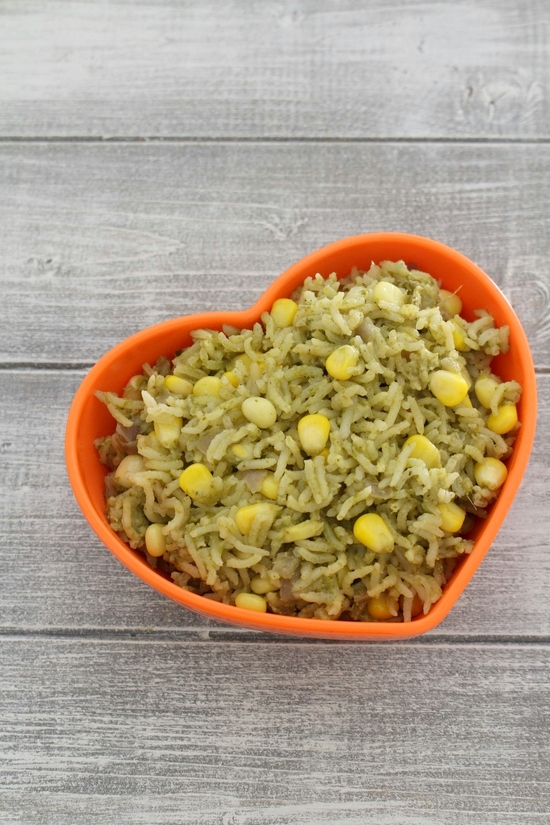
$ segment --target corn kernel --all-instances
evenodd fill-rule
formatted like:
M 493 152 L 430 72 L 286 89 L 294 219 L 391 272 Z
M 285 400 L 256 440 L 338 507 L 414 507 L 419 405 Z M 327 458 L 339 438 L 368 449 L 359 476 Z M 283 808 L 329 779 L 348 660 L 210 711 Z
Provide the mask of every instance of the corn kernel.
M 390 609 L 387 596 L 384 593 L 367 601 L 367 611 L 372 618 L 378 620 L 384 620 L 392 618 L 394 615 Z
M 165 377 L 164 383 L 167 389 L 171 392 L 181 396 L 186 397 L 193 392 L 193 386 L 191 382 L 185 379 L 175 375 L 169 375 Z
M 495 392 L 498 387 L 498 382 L 493 378 L 485 373 L 480 374 L 475 383 L 474 388 L 475 393 L 480 403 L 486 408 L 490 408 L 492 399 Z
M 445 532 L 456 533 L 461 529 L 465 520 L 466 512 L 458 505 L 452 501 L 450 502 L 440 503 L 437 506 L 441 514 L 441 527 Z
M 260 491 L 264 496 L 272 500 L 276 500 L 278 497 L 279 482 L 275 478 L 274 473 L 268 472 L 265 477 L 263 481 L 261 486 Z
M 386 302 L 401 307 L 405 303 L 406 297 L 405 293 L 398 287 L 390 282 L 384 281 L 379 281 L 375 286 L 373 290 L 373 296 L 375 301 L 379 304 L 382 302 Z
M 193 388 L 193 394 L 197 397 L 208 396 L 219 397 L 222 386 L 222 383 L 220 378 L 216 376 L 205 376 L 196 382 Z
M 285 530 L 283 534 L 282 543 L 288 543 L 301 541 L 320 535 L 323 531 L 323 522 L 311 519 L 292 525 Z
M 262 429 L 266 429 L 272 426 L 275 422 L 277 418 L 276 410 L 273 404 L 267 398 L 252 396 L 243 401 L 241 408 L 243 414 L 247 420 Z
M 224 373 L 223 377 L 227 379 L 231 385 L 235 388 L 239 385 L 239 380 L 236 374 L 232 371 L 228 371 Z
M 506 465 L 498 459 L 491 457 L 487 457 L 475 464 L 474 471 L 474 475 L 477 483 L 480 487 L 484 487 L 494 491 L 503 485 L 506 479 L 508 473 Z
M 141 455 L 133 454 L 132 455 L 128 455 L 123 458 L 115 471 L 114 477 L 118 485 L 125 488 L 129 488 L 132 486 L 132 482 L 129 477 L 131 475 L 135 473 L 142 472 L 145 468 L 144 458 Z
M 469 346 L 466 342 L 466 337 L 464 331 L 460 325 L 453 319 L 453 325 L 452 334 L 454 345 L 456 350 L 461 352 L 465 352 L 470 350 Z
M 440 308 L 450 316 L 460 315 L 463 305 L 461 299 L 457 293 L 442 289 L 440 289 Z
M 429 386 L 432 393 L 440 402 L 446 406 L 453 407 L 461 403 L 467 394 L 468 390 L 468 385 L 466 381 L 460 374 L 444 370 L 437 370 L 430 375 Z
M 466 394 L 466 395 L 463 400 L 462 400 L 458 406 L 462 407 L 473 408 L 473 405 L 470 398 L 468 394 Z
M 272 524 L 279 509 L 276 505 L 273 505 L 266 502 L 261 502 L 245 506 L 238 509 L 235 515 L 235 522 L 238 529 L 243 535 L 247 535 L 251 530 L 254 520 L 260 515 L 269 517 Z
M 277 588 L 272 584 L 270 580 L 259 575 L 257 575 L 251 579 L 250 583 L 250 587 L 253 592 L 258 595 L 263 595 L 267 593 L 274 592 Z
M 262 596 L 251 593 L 240 593 L 235 600 L 235 605 L 239 608 L 256 612 L 266 613 L 267 609 L 267 602 Z
M 183 423 L 182 417 L 174 416 L 167 414 L 165 416 L 154 421 L 154 431 L 161 445 L 168 449 L 174 447 L 178 441 Z
M 297 426 L 300 443 L 305 452 L 309 455 L 314 456 L 320 453 L 326 446 L 330 433 L 330 422 L 328 418 L 321 414 L 313 414 L 302 417 L 299 421 Z
M 262 361 L 256 361 L 251 358 L 247 353 L 241 353 L 235 360 L 234 365 L 238 365 L 239 361 L 249 374 L 250 373 L 252 365 L 256 364 L 260 372 L 260 374 L 264 372 L 265 366 Z
M 231 453 L 240 460 L 249 460 L 253 458 L 253 447 L 249 444 L 244 444 L 238 443 L 233 445 L 229 448 Z
M 403 446 L 414 445 L 409 457 L 422 460 L 428 469 L 439 467 L 441 462 L 439 449 L 426 437 L 420 434 L 416 434 L 408 437 Z
M 299 306 L 292 299 L 283 298 L 275 301 L 272 308 L 271 314 L 276 326 L 280 328 L 285 328 L 291 326 Z
M 356 540 L 368 548 L 377 553 L 389 553 L 393 551 L 394 545 L 394 539 L 388 527 L 381 517 L 375 513 L 368 513 L 359 517 L 354 523 L 353 532 Z
M 496 413 L 489 415 L 487 422 L 487 428 L 498 434 L 502 435 L 508 433 L 514 428 L 518 421 L 517 409 L 514 404 L 504 404 L 499 407 Z
M 208 498 L 211 493 L 213 488 L 212 481 L 212 475 L 206 466 L 200 463 L 196 463 L 188 466 L 181 474 L 179 478 L 179 486 L 188 496 L 194 500 L 200 500 Z
M 245 369 L 249 370 L 252 363 L 252 360 L 248 353 L 243 352 L 243 353 L 236 357 L 234 364 L 240 363 Z
M 334 379 L 342 381 L 348 380 L 352 375 L 359 362 L 359 353 L 357 349 L 350 345 L 343 345 L 332 352 L 326 360 L 325 365 L 328 374 Z
M 165 553 L 166 541 L 163 531 L 163 524 L 155 523 L 149 525 L 145 533 L 145 541 L 146 549 L 149 555 L 155 557 L 160 557 Z

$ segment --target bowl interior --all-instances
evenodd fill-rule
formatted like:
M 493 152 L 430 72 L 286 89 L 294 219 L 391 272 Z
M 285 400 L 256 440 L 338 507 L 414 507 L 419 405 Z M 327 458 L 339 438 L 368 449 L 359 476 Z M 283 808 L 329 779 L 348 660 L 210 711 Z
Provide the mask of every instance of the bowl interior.
M 215 312 L 177 318 L 144 330 L 127 339 L 105 354 L 89 372 L 75 396 L 67 421 L 66 458 L 69 476 L 77 501 L 93 529 L 109 549 L 130 569 L 154 588 L 189 608 L 215 619 L 246 627 L 290 634 L 349 639 L 405 637 L 428 631 L 442 620 L 460 595 L 487 551 L 503 521 L 519 485 L 527 463 L 534 435 L 536 416 L 536 387 L 532 360 L 525 334 L 511 307 L 496 285 L 474 264 L 456 251 L 428 239 L 393 232 L 348 238 L 317 251 L 298 262 L 277 279 L 254 306 L 241 312 Z M 477 524 L 471 535 L 476 541 L 473 552 L 458 565 L 441 598 L 427 614 L 407 623 L 327 621 L 251 613 L 232 606 L 221 605 L 183 590 L 161 574 L 151 569 L 141 553 L 133 551 L 111 530 L 105 515 L 104 480 L 106 469 L 98 460 L 93 440 L 114 430 L 113 420 L 105 406 L 94 396 L 95 390 L 108 390 L 120 393 L 130 378 L 141 370 L 145 362 L 152 364 L 162 355 L 171 356 L 191 343 L 190 331 L 199 328 L 221 329 L 224 323 L 248 329 L 277 298 L 289 296 L 308 277 L 319 273 L 325 277 L 334 272 L 344 278 L 354 266 L 366 269 L 374 262 L 401 259 L 411 267 L 427 271 L 450 291 L 459 290 L 463 303 L 463 315 L 471 321 L 475 309 L 488 309 L 498 325 L 509 324 L 511 332 L 511 350 L 493 361 L 493 370 L 505 380 L 514 379 L 522 383 L 523 393 L 517 412 L 522 423 L 508 467 L 508 477 L 486 520 Z

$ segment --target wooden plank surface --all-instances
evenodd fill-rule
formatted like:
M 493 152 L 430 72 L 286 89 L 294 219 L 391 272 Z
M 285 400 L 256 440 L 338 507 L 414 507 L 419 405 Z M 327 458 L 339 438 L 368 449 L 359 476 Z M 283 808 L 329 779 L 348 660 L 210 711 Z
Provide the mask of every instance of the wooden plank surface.
M 137 825 L 282 825 L 360 825 L 515 825 L 547 823 L 550 794 L 550 748 L 547 733 L 550 686 L 549 648 L 537 645 L 352 645 L 286 642 L 262 643 L 93 640 L 6 638 L 0 668 L 3 715 L 0 779 L 2 823 Z
M 0 97 L 2 104 L 0 134 L 7 136 L 63 136 L 354 137 L 475 137 L 548 138 L 550 123 L 549 85 L 550 71 L 546 49 L 550 9 L 546 0 L 434 0 L 428 3 L 417 0 L 322 0 L 252 0 L 205 0 L 199 3 L 176 0 L 118 0 L 99 4 L 91 0 L 51 0 L 5 0 L 0 6 Z
M 157 144 L 153 145 L 25 144 L 0 145 L 0 262 L 3 271 L 4 321 L 0 326 L 0 362 L 69 364 L 92 363 L 111 346 L 141 328 L 177 315 L 219 308 L 236 309 L 251 305 L 278 274 L 309 252 L 335 239 L 358 233 L 384 230 L 409 232 L 433 237 L 458 249 L 481 265 L 507 294 L 523 322 L 538 366 L 550 368 L 550 239 L 545 229 L 549 205 L 550 146 L 544 145 L 395 144 Z
M 550 484 L 550 245 L 547 228 L 550 194 L 550 5 L 544 0 L 141 0 L 4 0 L 0 5 L 0 385 L 2 404 L 0 496 L 0 823 L 10 825 L 539 825 L 549 822 L 550 586 L 548 491 Z M 150 324 L 182 313 L 249 306 L 281 271 L 310 251 L 342 236 L 381 229 L 428 235 L 457 248 L 483 267 L 510 298 L 526 330 L 539 374 L 540 416 L 533 457 L 511 513 L 471 584 L 445 621 L 431 633 L 410 642 L 354 645 L 287 639 L 225 627 L 189 613 L 148 588 L 120 565 L 92 534 L 72 498 L 63 463 L 63 438 L 67 409 L 86 368 L 120 339 Z
M 121 566 L 100 543 L 88 527 L 74 501 L 66 477 L 62 452 L 66 413 L 83 373 L 48 371 L 0 371 L 0 392 L 5 401 L 5 419 L 1 442 L 3 472 L 0 476 L 0 557 L 3 597 L 0 603 L 0 628 L 31 630 L 109 628 L 133 629 L 144 628 L 186 630 L 223 627 L 201 618 L 158 595 Z M 550 442 L 550 420 L 542 415 L 531 462 L 516 501 L 496 541 L 463 597 L 445 620 L 431 635 L 469 637 L 547 637 L 550 633 L 550 561 L 547 547 L 550 524 L 547 507 L 550 469 L 546 445 Z M 550 375 L 539 376 L 540 408 L 546 410 L 550 402 Z

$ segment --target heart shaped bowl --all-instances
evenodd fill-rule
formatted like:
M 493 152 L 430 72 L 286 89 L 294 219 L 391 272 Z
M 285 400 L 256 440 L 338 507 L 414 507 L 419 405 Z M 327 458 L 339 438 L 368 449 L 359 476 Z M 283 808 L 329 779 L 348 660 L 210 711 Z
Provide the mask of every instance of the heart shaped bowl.
M 110 551 L 134 574 L 161 593 L 189 609 L 215 620 L 246 628 L 298 636 L 348 640 L 378 640 L 411 637 L 430 630 L 443 620 L 462 593 L 490 547 L 514 499 L 529 459 L 536 424 L 536 384 L 533 363 L 527 339 L 518 318 L 502 292 L 478 266 L 456 251 L 436 241 L 417 236 L 397 233 L 378 233 L 349 237 L 321 248 L 296 263 L 274 281 L 254 306 L 238 312 L 221 311 L 180 317 L 148 328 L 126 339 L 105 354 L 88 373 L 77 392 L 70 409 L 66 431 L 66 461 L 69 477 L 77 502 L 93 530 Z M 498 326 L 508 325 L 510 329 L 510 350 L 494 359 L 491 369 L 503 379 L 519 381 L 524 391 L 517 409 L 521 425 L 511 456 L 507 462 L 508 476 L 485 521 L 479 520 L 469 536 L 475 542 L 473 551 L 462 558 L 444 589 L 443 594 L 426 615 L 421 615 L 408 622 L 363 622 L 303 618 L 256 612 L 216 602 L 182 589 L 167 577 L 149 566 L 144 555 L 126 545 L 109 526 L 105 513 L 104 484 L 106 468 L 100 463 L 93 440 L 114 431 L 114 422 L 105 405 L 94 396 L 97 389 L 121 393 L 130 378 L 141 371 L 144 362 L 153 363 L 162 355 L 170 356 L 192 343 L 190 332 L 199 328 L 221 329 L 224 324 L 250 329 L 278 298 L 290 296 L 307 278 L 318 273 L 325 277 L 334 272 L 340 277 L 346 276 L 354 266 L 364 269 L 383 260 L 401 260 L 431 274 L 448 291 L 459 289 L 463 303 L 462 316 L 472 321 L 474 309 L 485 308 L 492 314 Z

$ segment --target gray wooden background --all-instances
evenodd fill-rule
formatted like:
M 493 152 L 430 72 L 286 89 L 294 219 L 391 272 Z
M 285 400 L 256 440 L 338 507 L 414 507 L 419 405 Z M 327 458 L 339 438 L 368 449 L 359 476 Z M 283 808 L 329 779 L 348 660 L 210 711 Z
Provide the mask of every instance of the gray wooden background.
M 550 169 L 550 4 L 545 0 L 0 0 L 0 381 L 2 385 L 0 595 L 0 822 L 34 825 L 467 825 L 550 823 L 550 506 L 550 313 L 549 173 Z M 483 565 L 450 616 L 432 633 L 409 642 L 350 645 L 289 639 L 236 630 L 206 621 L 165 600 L 132 576 L 100 545 L 81 516 L 67 482 L 62 451 L 65 420 L 72 397 L 87 369 L 112 345 L 143 327 L 181 313 L 248 306 L 282 270 L 309 251 L 347 234 L 390 229 L 428 235 L 457 248 L 482 266 L 510 297 L 528 333 L 538 370 L 540 409 L 536 447 L 518 499 Z

